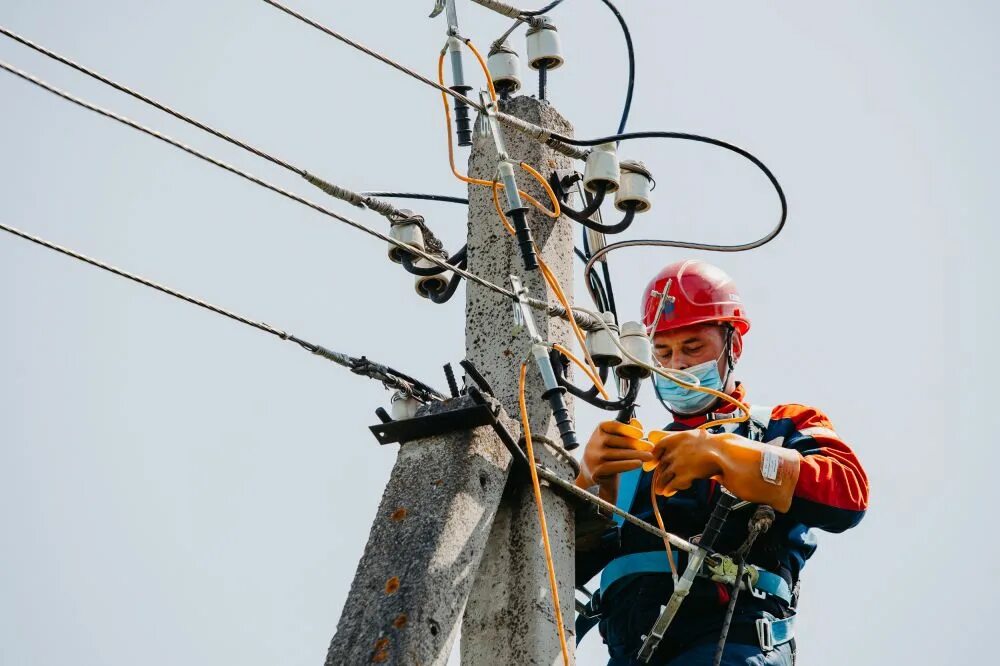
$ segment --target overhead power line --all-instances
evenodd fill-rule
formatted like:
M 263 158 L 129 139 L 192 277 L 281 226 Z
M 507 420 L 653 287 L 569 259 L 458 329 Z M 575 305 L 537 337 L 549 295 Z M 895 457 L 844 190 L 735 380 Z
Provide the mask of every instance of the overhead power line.
M 354 373 L 376 379 L 389 388 L 403 391 L 421 400 L 439 400 L 445 398 L 438 391 L 411 377 L 363 357 L 357 358 L 331 350 L 259 321 L 256 321 L 171 288 L 56 244 L 7 225 L 0 223 L 1 230 L 43 247 L 73 258 L 105 271 L 160 292 L 276 337 L 282 340 L 293 342 L 308 351 L 349 369 Z
M 453 97 L 479 111 L 485 110 L 482 104 L 452 89 L 440 84 L 384 55 L 351 39 L 340 33 L 298 12 L 275 0 L 261 0 L 267 4 L 328 35 L 378 60 L 419 81 Z M 495 116 L 499 121 L 541 143 L 545 143 L 554 150 L 575 159 L 585 159 L 589 152 L 558 141 L 550 141 L 553 131 L 502 112 L 496 112 Z
M 373 195 L 365 196 L 329 182 L 316 176 L 305 169 L 294 165 L 231 135 L 215 128 L 160 102 L 85 66 L 34 42 L 0 25 L 0 33 L 19 43 L 163 112 L 289 171 L 301 177 L 331 195 L 359 207 L 366 207 L 391 218 L 403 217 L 401 211 L 388 203 L 372 198 Z
M 123 124 L 175 147 L 202 160 L 320 213 L 417 256 L 516 301 L 517 297 L 513 292 L 466 270 L 450 264 L 442 258 L 400 241 L 251 174 L 210 156 L 159 132 L 146 127 L 130 119 L 76 97 L 49 84 L 1 60 L 0 68 L 71 103 Z M 562 306 L 532 298 L 527 301 L 533 308 L 546 311 L 550 316 L 565 318 L 571 315 L 581 327 L 588 330 L 595 330 L 601 326 L 593 317 L 576 312 L 568 313 Z

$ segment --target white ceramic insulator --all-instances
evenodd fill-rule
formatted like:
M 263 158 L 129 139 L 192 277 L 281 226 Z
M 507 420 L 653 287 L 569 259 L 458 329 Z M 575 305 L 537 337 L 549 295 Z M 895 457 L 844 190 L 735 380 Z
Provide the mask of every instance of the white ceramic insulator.
M 563 65 L 564 61 L 562 54 L 558 31 L 551 27 L 544 27 L 540 29 L 529 29 L 527 36 L 527 54 L 529 65 L 532 69 L 539 70 L 543 62 L 547 62 L 547 70 L 553 70 Z
M 616 194 L 615 203 L 616 208 L 623 211 L 627 210 L 626 204 L 630 202 L 637 202 L 636 213 L 647 212 L 652 207 L 650 195 L 652 187 L 652 179 L 645 173 L 629 169 L 623 164 L 621 168 L 621 185 Z
M 421 250 L 425 250 L 423 235 L 421 227 L 415 223 L 391 225 L 390 230 L 390 237 L 398 241 L 412 245 Z M 404 250 L 393 244 L 389 244 L 388 252 L 388 256 L 390 260 L 396 263 L 401 263 L 401 254 Z
M 400 420 L 412 418 L 416 415 L 417 409 L 421 406 L 420 402 L 409 396 L 400 392 L 396 392 L 391 399 L 391 405 L 390 414 L 393 420 Z
M 430 292 L 439 292 L 446 288 L 452 276 L 452 271 L 446 270 L 441 273 L 431 276 L 414 276 L 415 280 L 414 284 L 416 292 L 423 298 L 428 298 Z M 438 266 L 421 256 L 414 262 L 414 266 L 418 268 L 432 268 Z
M 634 357 L 640 360 L 644 365 L 652 365 L 652 344 L 642 323 L 634 321 L 629 321 L 621 325 L 620 343 Z M 616 370 L 618 375 L 627 378 L 646 378 L 652 374 L 648 368 L 632 360 L 626 356 Z
M 614 321 L 613 315 L 609 312 L 603 313 L 604 320 L 608 325 L 608 329 L 600 328 L 587 333 L 586 342 L 587 348 L 594 361 L 600 365 L 617 366 L 622 362 L 622 355 L 615 342 L 615 338 L 618 337 L 618 328 Z
M 607 184 L 607 192 L 615 192 L 619 189 L 620 175 L 619 162 L 614 142 L 600 145 L 593 149 L 587 158 L 584 176 L 584 185 L 590 192 L 596 192 L 602 183 Z
M 520 74 L 520 69 L 519 58 L 517 54 L 512 52 L 500 51 L 489 56 L 487 60 L 487 65 L 494 84 L 495 86 L 499 87 L 505 84 L 511 86 L 511 93 L 518 91 L 522 85 Z

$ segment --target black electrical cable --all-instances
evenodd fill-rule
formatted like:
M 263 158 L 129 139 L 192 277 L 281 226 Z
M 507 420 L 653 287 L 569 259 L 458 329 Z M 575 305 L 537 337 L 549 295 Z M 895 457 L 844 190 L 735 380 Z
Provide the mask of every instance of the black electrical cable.
M 615 16 L 622 30 L 627 49 L 628 66 L 629 70 L 626 97 L 617 131 L 618 135 L 624 132 L 629 118 L 634 92 L 635 83 L 636 63 L 633 41 L 629 28 L 623 16 L 610 0 L 601 0 Z M 617 322 L 617 311 L 608 261 L 603 261 L 602 265 L 608 310 L 612 312 Z
M 633 98 L 635 79 L 635 56 L 633 43 L 630 31 L 622 15 L 616 7 L 608 0 L 601 0 L 614 14 L 623 32 L 627 48 L 629 68 L 628 80 L 626 97 L 617 132 L 619 134 L 624 132 L 630 113 Z
M 569 207 L 565 204 L 561 204 L 560 208 L 563 213 L 572 219 L 582 223 L 590 218 L 600 208 L 604 201 L 610 185 L 608 181 L 602 181 L 597 184 L 597 189 L 591 201 L 582 209 L 578 211 Z
M 530 11 L 525 11 L 521 13 L 521 17 L 533 17 L 542 15 L 550 11 L 559 5 L 564 1 L 562 0 L 552 0 L 554 1 L 538 10 Z
M 599 278 L 595 272 L 591 270 L 587 277 L 588 290 L 592 299 L 597 306 L 598 310 L 603 312 L 608 310 L 607 304 L 608 302 L 605 294 L 604 287 L 601 283 Z M 584 251 L 579 248 L 574 247 L 574 252 L 579 259 L 586 265 L 588 258 Z M 584 238 L 584 243 L 586 247 L 586 238 Z
M 619 139 L 628 140 L 647 138 L 660 138 L 689 140 L 717 146 L 738 154 L 754 164 L 767 178 L 778 196 L 780 205 L 780 215 L 777 223 L 767 234 L 751 242 L 732 245 L 726 245 L 654 239 L 646 239 L 623 241 L 611 244 L 593 253 L 589 259 L 586 270 L 592 269 L 594 263 L 610 252 L 627 247 L 646 246 L 665 247 L 722 252 L 739 252 L 751 250 L 762 246 L 777 237 L 783 229 L 787 219 L 788 209 L 786 196 L 778 180 L 771 170 L 758 158 L 748 151 L 724 141 L 694 134 L 671 132 L 652 131 L 626 133 L 594 140 L 583 140 L 569 139 L 569 141 L 579 141 L 578 145 L 597 145 Z M 560 142 L 566 137 L 559 137 Z
M 618 319 L 617 311 L 612 284 L 608 263 L 606 261 L 602 263 L 602 269 L 604 276 L 605 294 L 605 298 L 608 306 L 606 311 L 611 311 L 617 323 Z
M 431 276 L 438 275 L 448 270 L 443 267 L 435 265 L 430 267 L 424 268 L 415 265 L 415 256 L 402 250 L 399 254 L 401 264 L 407 272 L 419 276 Z M 453 266 L 460 265 L 464 268 L 466 263 L 467 255 L 467 246 L 464 246 L 451 257 L 447 259 L 447 263 Z
M 571 215 L 567 214 L 579 223 L 587 228 L 607 234 L 615 234 L 620 233 L 628 229 L 633 222 L 637 211 L 638 202 L 625 202 L 626 211 L 621 221 L 615 224 L 608 225 L 596 222 L 587 217 L 576 218 Z
M 638 380 L 628 380 L 628 387 L 624 396 L 614 402 L 597 397 L 599 392 L 597 386 L 592 386 L 589 390 L 585 390 L 572 384 L 566 376 L 568 360 L 560 353 L 554 350 L 550 353 L 558 385 L 564 388 L 571 394 L 581 400 L 601 409 L 609 411 L 619 411 L 635 403 L 642 382 Z M 602 382 L 606 381 L 609 373 L 607 365 L 601 365 L 600 370 L 600 377 Z
M 414 193 L 371 191 L 365 191 L 359 193 L 364 196 L 368 196 L 386 198 L 391 198 L 412 199 L 452 203 L 468 205 L 469 201 L 467 198 L 445 195 Z
M 539 87 L 538 92 L 538 96 L 539 100 L 546 100 L 547 88 L 547 81 L 548 61 L 544 60 L 539 64 L 538 73 L 538 83 Z
M 605 400 L 596 396 L 596 386 L 592 395 L 589 391 L 584 391 L 574 386 L 564 379 L 560 379 L 558 384 L 567 389 L 567 391 L 579 399 L 597 408 L 608 411 L 619 411 L 634 404 L 641 387 L 641 381 L 637 380 L 627 380 L 629 384 L 625 395 L 618 400 L 614 401 Z

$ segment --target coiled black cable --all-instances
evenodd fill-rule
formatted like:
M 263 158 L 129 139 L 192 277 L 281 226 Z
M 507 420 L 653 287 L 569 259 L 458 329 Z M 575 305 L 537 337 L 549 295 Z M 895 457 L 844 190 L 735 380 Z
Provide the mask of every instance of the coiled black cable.
M 442 304 L 448 302 L 455 293 L 462 278 L 459 274 L 454 274 L 451 278 L 444 290 L 435 292 L 433 291 L 428 292 L 428 298 L 433 302 L 437 304 Z M 458 268 L 465 269 L 467 266 L 467 261 L 464 257 L 458 264 Z
M 609 225 L 598 223 L 586 218 L 577 221 L 585 227 L 607 234 L 615 234 L 623 232 L 630 227 L 637 212 L 638 202 L 626 202 L 626 211 L 621 221 L 615 224 Z
M 578 211 L 571 208 L 562 203 L 560 208 L 563 213 L 572 219 L 578 222 L 583 223 L 588 220 L 600 208 L 604 201 L 610 185 L 604 180 L 598 184 L 597 189 L 592 200 L 582 209 Z
M 414 260 L 414 256 L 409 253 L 401 251 L 399 254 L 400 262 L 406 271 L 414 275 L 421 276 L 430 276 L 439 275 L 448 269 L 436 265 L 424 268 L 416 266 Z M 463 247 L 446 261 L 453 266 L 459 265 L 463 269 L 467 259 L 467 245 Z

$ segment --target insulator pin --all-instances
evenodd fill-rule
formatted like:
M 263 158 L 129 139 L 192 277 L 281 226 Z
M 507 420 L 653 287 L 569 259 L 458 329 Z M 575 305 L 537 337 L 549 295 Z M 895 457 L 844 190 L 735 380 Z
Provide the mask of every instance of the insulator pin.
M 412 397 L 398 390 L 390 399 L 391 405 L 391 416 L 393 420 L 400 420 L 412 418 L 416 415 L 416 411 L 422 404 Z
M 615 343 L 619 335 L 619 328 L 614 322 L 614 315 L 610 312 L 601 313 L 608 327 L 587 332 L 586 341 L 587 349 L 596 364 L 606 366 L 617 366 L 622 363 L 623 358 L 620 351 Z
M 533 69 L 538 70 L 544 66 L 547 70 L 553 70 L 563 65 L 565 61 L 562 54 L 558 31 L 555 25 L 545 16 L 540 21 L 530 27 L 526 32 L 527 42 L 527 54 L 529 65 Z
M 487 64 L 494 86 L 497 90 L 509 95 L 518 91 L 522 85 L 520 74 L 520 64 L 518 55 L 505 40 L 502 44 L 494 45 L 489 54 Z
M 424 298 L 430 298 L 430 293 L 442 292 L 446 289 L 453 274 L 451 270 L 446 270 L 438 274 L 429 276 L 423 276 L 419 275 L 415 276 L 414 284 L 417 294 Z M 428 269 L 438 267 L 434 263 L 420 256 L 413 264 L 417 269 Z
M 413 246 L 422 251 L 425 251 L 425 247 L 422 230 L 419 224 L 413 222 L 392 225 L 390 229 L 390 237 L 396 240 Z M 401 248 L 393 244 L 389 244 L 388 253 L 388 258 L 395 263 L 401 263 L 401 255 L 406 251 Z
M 637 363 L 626 356 L 616 370 L 616 374 L 625 379 L 644 379 L 652 374 L 648 366 L 652 365 L 652 344 L 642 323 L 634 321 L 629 321 L 621 325 L 620 343 L 634 357 L 643 363 Z
M 591 151 L 587 158 L 584 176 L 584 185 L 590 192 L 596 192 L 603 186 L 606 192 L 616 192 L 619 188 L 621 174 L 615 143 L 607 143 L 596 147 Z
M 626 211 L 634 204 L 636 214 L 648 211 L 652 207 L 650 193 L 655 185 L 651 173 L 642 162 L 631 160 L 625 160 L 620 163 L 621 177 L 621 185 L 616 194 L 615 205 L 619 210 Z

